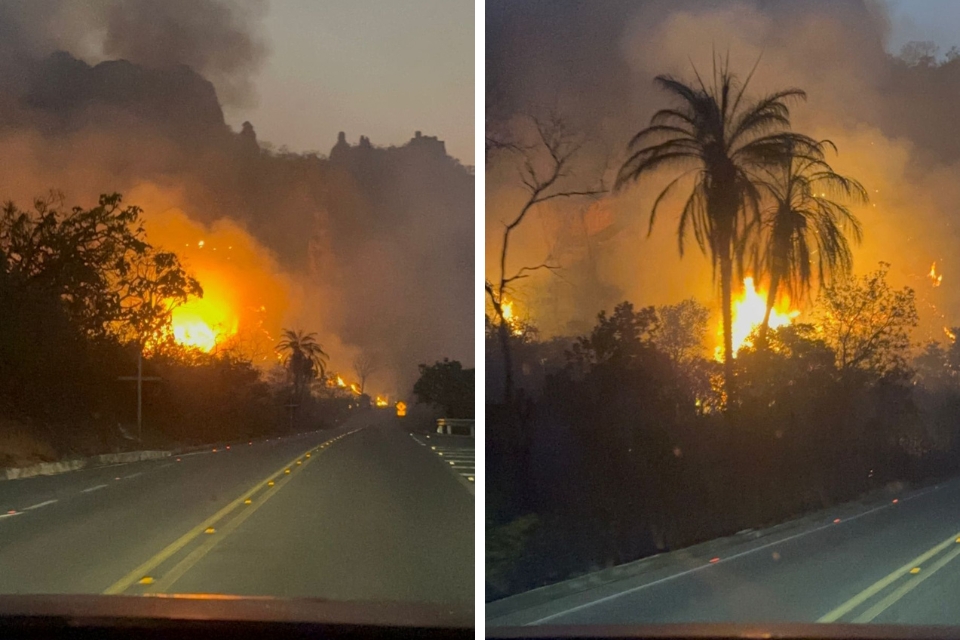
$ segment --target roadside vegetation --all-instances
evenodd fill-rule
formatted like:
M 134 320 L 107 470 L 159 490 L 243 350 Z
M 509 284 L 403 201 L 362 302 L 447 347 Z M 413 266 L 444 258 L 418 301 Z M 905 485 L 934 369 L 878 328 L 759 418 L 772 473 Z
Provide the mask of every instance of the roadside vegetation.
M 628 198 L 630 188 L 654 175 L 669 180 L 645 211 L 650 229 L 670 218 L 676 226 L 679 251 L 700 250 L 712 263 L 718 300 L 681 300 L 663 307 L 637 306 L 627 301 L 597 312 L 595 325 L 587 334 L 542 337 L 530 319 L 520 319 L 509 297 L 534 269 L 558 270 L 553 264 L 506 271 L 507 233 L 497 279 L 489 283 L 486 343 L 487 598 L 492 599 L 747 529 L 768 526 L 893 485 L 924 482 L 960 472 L 960 348 L 951 329 L 947 342 L 917 345 L 912 334 L 920 319 L 913 289 L 888 283 L 889 265 L 858 265 L 865 276 L 853 272 L 853 248 L 866 233 L 852 210 L 867 201 L 867 192 L 855 177 L 840 175 L 829 165 L 835 145 L 791 130 L 790 107 L 807 96 L 795 87 L 754 98 L 748 84 L 718 60 L 713 76 L 687 83 L 665 75 L 656 79 L 670 100 L 628 144 L 613 189 Z M 499 146 L 500 161 L 518 158 L 523 183 L 532 194 L 523 215 L 546 198 L 605 197 L 603 188 L 583 187 L 567 161 L 580 147 L 540 126 L 538 140 Z M 737 283 L 750 276 L 765 287 L 765 305 L 748 340 L 735 340 Z M 770 322 L 782 295 L 807 302 L 802 318 Z M 552 158 L 565 185 L 535 172 L 537 152 Z M 711 306 L 719 309 L 722 342 L 714 352 Z
M 67 206 L 62 195 L 54 194 L 23 208 L 8 202 L 0 212 L 0 466 L 14 466 L 69 456 L 250 438 L 337 425 L 351 410 L 369 407 L 369 399 L 328 383 L 326 371 L 327 356 L 312 334 L 288 329 L 276 348 L 280 365 L 272 371 L 256 366 L 240 347 L 226 343 L 208 352 L 176 342 L 170 318 L 175 307 L 203 295 L 202 283 L 192 277 L 175 253 L 151 245 L 146 238 L 139 207 L 124 204 L 119 194 L 101 196 L 98 205 L 89 209 Z M 139 353 L 143 358 L 143 403 L 143 441 L 136 440 L 136 380 Z

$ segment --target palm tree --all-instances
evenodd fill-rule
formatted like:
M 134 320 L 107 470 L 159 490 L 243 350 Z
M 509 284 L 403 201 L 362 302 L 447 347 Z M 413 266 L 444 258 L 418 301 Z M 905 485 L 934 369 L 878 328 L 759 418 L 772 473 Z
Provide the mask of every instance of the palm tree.
M 712 85 L 708 87 L 694 68 L 698 83 L 688 85 L 670 76 L 657 76 L 656 83 L 680 101 L 678 107 L 661 109 L 652 116 L 650 125 L 635 135 L 628 145 L 629 156 L 618 172 L 616 186 L 618 190 L 660 169 L 671 168 L 681 172 L 658 195 L 651 209 L 648 234 L 652 231 L 659 205 L 681 185 L 690 184 L 690 190 L 680 213 L 678 229 L 679 252 L 683 255 L 685 238 L 690 227 L 700 249 L 711 257 L 715 279 L 719 267 L 724 340 L 725 383 L 729 396 L 733 383 L 732 312 L 732 285 L 734 265 L 742 277 L 744 255 L 750 238 L 760 225 L 759 171 L 782 163 L 792 149 L 814 156 L 820 151 L 813 139 L 789 131 L 789 101 L 807 97 L 800 88 L 779 91 L 752 102 L 744 98 L 753 71 L 741 85 L 725 60 L 718 69 L 715 58 Z
M 294 389 L 294 395 L 297 400 L 301 399 L 309 381 L 317 377 L 324 377 L 328 356 L 317 341 L 315 333 L 304 334 L 303 330 L 296 330 L 284 329 L 281 340 L 274 349 L 283 356 L 283 363 L 293 377 Z
M 803 152 L 792 154 L 778 167 L 769 171 L 770 180 L 763 184 L 773 202 L 763 221 L 767 233 L 761 257 L 761 267 L 770 277 L 764 320 L 759 329 L 759 344 L 765 344 L 770 315 L 781 286 L 793 299 L 808 295 L 815 270 L 818 283 L 822 285 L 837 273 L 848 273 L 852 266 L 852 254 L 845 230 L 849 229 L 854 240 L 859 243 L 862 236 L 860 223 L 847 207 L 836 199 L 844 199 L 862 204 L 868 201 L 867 190 L 854 179 L 837 174 L 823 158 L 827 147 L 837 152 L 835 145 L 827 139 L 818 143 L 819 154 L 811 155 Z

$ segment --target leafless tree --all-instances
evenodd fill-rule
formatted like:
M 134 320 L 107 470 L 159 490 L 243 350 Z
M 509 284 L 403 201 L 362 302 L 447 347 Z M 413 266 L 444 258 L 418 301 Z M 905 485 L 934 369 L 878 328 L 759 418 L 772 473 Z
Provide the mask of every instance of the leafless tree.
M 558 266 L 547 261 L 534 266 L 524 266 L 515 271 L 508 270 L 507 262 L 511 235 L 522 223 L 530 212 L 545 202 L 560 199 L 596 197 L 606 192 L 601 180 L 594 187 L 584 187 L 572 173 L 573 160 L 582 149 L 582 139 L 570 132 L 562 118 L 554 112 L 544 118 L 530 117 L 534 131 L 532 144 L 519 144 L 510 149 L 519 159 L 519 179 L 527 193 L 527 198 L 515 216 L 504 222 L 498 277 L 484 285 L 492 306 L 497 324 L 505 372 L 503 400 L 507 407 L 513 403 L 513 378 L 509 328 L 503 317 L 505 297 L 513 284 L 539 270 L 553 270 Z
M 361 394 L 365 392 L 366 382 L 374 373 L 380 369 L 380 362 L 376 354 L 363 352 L 356 357 L 353 362 L 353 369 L 359 381 L 359 387 Z

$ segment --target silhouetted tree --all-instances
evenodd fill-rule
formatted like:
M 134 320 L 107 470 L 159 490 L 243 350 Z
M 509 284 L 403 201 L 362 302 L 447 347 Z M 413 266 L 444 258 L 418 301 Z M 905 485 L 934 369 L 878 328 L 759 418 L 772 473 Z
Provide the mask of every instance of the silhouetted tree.
M 131 421 L 136 407 L 129 383 L 116 380 L 137 371 L 137 353 L 145 344 L 144 372 L 162 377 L 164 383 L 144 388 L 145 441 L 157 446 L 214 441 L 270 433 L 281 423 L 276 400 L 255 366 L 231 352 L 206 353 L 175 343 L 170 332 L 170 310 L 202 291 L 199 283 L 188 274 L 175 254 L 154 247 L 147 242 L 137 206 L 123 206 L 120 195 L 101 196 L 97 207 L 66 209 L 61 195 L 36 200 L 32 209 L 22 210 L 8 202 L 0 214 L 0 422 L 13 419 L 63 455 L 95 454 L 130 445 L 117 425 Z
M 504 318 L 504 307 L 511 285 L 538 270 L 556 268 L 547 262 L 534 266 L 525 266 L 515 271 L 508 270 L 509 243 L 511 235 L 522 223 L 530 212 L 542 203 L 562 198 L 591 197 L 605 192 L 602 185 L 593 189 L 570 185 L 571 165 L 581 146 L 581 142 L 569 131 L 560 117 L 554 113 L 545 119 L 531 118 L 535 133 L 535 142 L 529 145 L 519 144 L 515 146 L 521 157 L 521 181 L 528 194 L 518 213 L 505 224 L 503 233 L 496 281 L 486 281 L 485 288 L 494 311 L 497 323 L 504 365 L 504 404 L 511 407 L 513 399 L 513 365 L 510 350 L 510 328 Z
M 931 41 L 910 41 L 902 46 L 899 57 L 905 63 L 909 66 L 916 66 L 931 67 L 936 65 L 938 55 L 940 50 L 938 45 Z
M 682 363 L 701 355 L 704 351 L 707 326 L 710 314 L 709 309 L 692 298 L 676 304 L 658 307 L 656 311 L 659 325 L 653 336 L 653 340 L 657 347 L 672 358 L 674 363 Z
M 606 362 L 629 361 L 637 357 L 638 350 L 650 347 L 657 329 L 657 315 L 654 307 L 647 307 L 635 312 L 632 303 L 624 302 L 616 306 L 613 313 L 609 316 L 603 310 L 597 315 L 597 323 L 590 335 L 578 338 L 571 349 L 571 359 L 581 371 Z
M 910 332 L 918 323 L 914 290 L 908 286 L 896 291 L 886 281 L 889 264 L 882 263 L 878 270 L 860 278 L 846 278 L 824 289 L 819 300 L 816 318 L 821 328 L 823 338 L 836 354 L 838 368 L 845 370 L 860 369 L 879 376 L 903 369 L 910 344 Z
M 856 180 L 837 174 L 822 157 L 824 148 L 836 149 L 831 141 L 820 141 L 816 155 L 810 155 L 802 151 L 785 158 L 780 166 L 765 170 L 770 177 L 763 184 L 773 200 L 763 219 L 764 234 L 761 255 L 761 267 L 770 277 L 764 319 L 759 329 L 759 344 L 765 344 L 770 315 L 782 286 L 793 299 L 808 295 L 814 272 L 821 287 L 834 275 L 848 275 L 852 266 L 852 255 L 846 233 L 859 243 L 862 233 L 859 221 L 839 199 L 845 199 L 864 204 L 868 198 L 866 189 Z
M 192 296 L 203 296 L 198 282 L 186 273 L 175 254 L 156 249 L 146 241 L 141 219 L 142 210 L 135 206 L 122 207 L 122 195 L 101 195 L 98 206 L 88 209 L 77 207 L 67 210 L 61 194 L 35 199 L 33 211 L 21 210 L 9 201 L 0 212 L 0 267 L 11 293 L 44 291 L 60 299 L 64 310 L 83 332 L 95 338 L 110 335 L 142 344 L 169 329 L 171 310 Z
M 315 333 L 304 334 L 302 330 L 284 329 L 282 338 L 276 347 L 277 352 L 282 355 L 284 365 L 290 374 L 293 384 L 293 394 L 296 401 L 302 402 L 312 380 L 318 377 L 323 377 L 328 356 L 323 350 L 321 345 L 317 342 Z
M 950 366 L 949 357 L 949 351 L 945 349 L 936 341 L 930 341 L 924 346 L 922 351 L 912 360 L 912 367 L 916 383 L 929 390 L 941 390 L 955 385 L 957 381 L 957 371 Z
M 358 379 L 359 388 L 362 395 L 365 391 L 366 387 L 366 382 L 374 373 L 380 369 L 380 362 L 376 354 L 364 352 L 356 356 L 353 362 L 353 369 Z
M 413 388 L 418 403 L 430 404 L 443 409 L 447 418 L 471 418 L 474 414 L 474 369 L 464 369 L 459 361 L 446 359 L 431 366 L 419 364 L 420 376 Z
M 818 157 L 819 148 L 812 138 L 789 132 L 789 101 L 806 97 L 800 88 L 778 91 L 755 101 L 747 100 L 745 94 L 751 75 L 741 84 L 725 62 L 714 66 L 713 83 L 708 86 L 697 73 L 697 84 L 689 85 L 664 74 L 656 78 L 656 83 L 679 101 L 679 106 L 659 110 L 651 119 L 649 126 L 635 135 L 628 145 L 630 154 L 617 175 L 616 188 L 620 189 L 662 169 L 673 169 L 680 172 L 654 200 L 650 215 L 649 230 L 653 229 L 659 205 L 683 185 L 689 185 L 689 191 L 679 216 L 678 235 L 680 254 L 684 252 L 684 242 L 690 228 L 700 249 L 712 259 L 715 277 L 719 267 L 724 338 L 725 383 L 729 389 L 733 383 L 732 306 L 733 273 L 735 265 L 742 276 L 744 254 L 750 234 L 759 224 L 760 194 L 755 173 L 760 169 L 780 165 L 793 152 Z

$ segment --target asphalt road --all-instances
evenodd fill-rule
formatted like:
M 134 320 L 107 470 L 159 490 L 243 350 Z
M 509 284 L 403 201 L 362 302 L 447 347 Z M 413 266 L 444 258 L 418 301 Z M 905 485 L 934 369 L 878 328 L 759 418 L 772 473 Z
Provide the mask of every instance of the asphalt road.
M 756 623 L 814 622 L 960 625 L 960 482 L 956 481 L 902 495 L 893 494 L 866 504 L 841 507 L 771 531 L 702 545 L 687 551 L 668 554 L 630 569 L 630 577 L 596 576 L 595 586 L 585 587 L 583 582 L 554 586 L 494 603 L 487 610 L 488 625 L 569 625 L 751 622 Z
M 384 602 L 472 603 L 474 560 L 474 500 L 458 478 L 397 424 L 396 418 L 371 413 L 337 430 L 164 459 L 0 483 L 0 593 L 90 593 L 137 594 L 204 593 Z
M 474 495 L 476 469 L 475 464 L 475 441 L 473 437 L 465 436 L 430 434 L 411 434 L 412 439 L 422 446 L 427 448 L 445 464 L 449 466 L 451 471 L 456 473 L 470 493 Z

